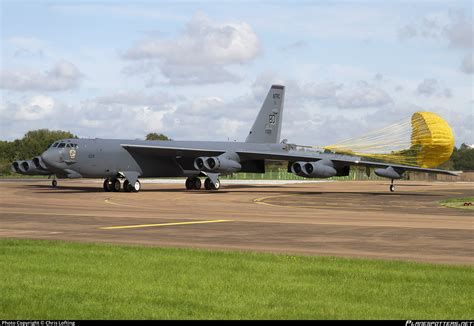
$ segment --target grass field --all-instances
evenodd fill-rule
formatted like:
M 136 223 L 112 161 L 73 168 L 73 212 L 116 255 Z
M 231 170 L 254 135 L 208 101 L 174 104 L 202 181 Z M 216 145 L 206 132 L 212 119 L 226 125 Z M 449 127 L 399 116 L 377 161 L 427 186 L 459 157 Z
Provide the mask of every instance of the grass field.
M 472 210 L 474 211 L 474 197 L 467 197 L 463 198 L 453 198 L 441 201 L 440 200 L 440 204 L 447 207 L 463 209 Z M 466 203 L 471 203 L 471 205 L 467 206 L 463 205 Z
M 346 259 L 215 251 L 87 244 L 42 241 L 0 239 L 0 319 L 473 319 L 473 267 L 422 264 L 391 261 Z

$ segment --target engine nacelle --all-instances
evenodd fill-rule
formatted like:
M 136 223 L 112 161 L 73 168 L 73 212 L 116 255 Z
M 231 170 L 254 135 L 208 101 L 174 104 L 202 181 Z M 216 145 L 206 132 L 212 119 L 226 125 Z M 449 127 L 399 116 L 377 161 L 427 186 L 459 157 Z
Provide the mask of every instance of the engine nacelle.
M 16 161 L 12 163 L 11 168 L 12 171 L 17 173 L 29 175 L 50 175 L 51 173 L 49 170 L 41 168 L 37 168 L 34 163 L 33 161 L 29 160 L 27 161 Z
M 207 172 L 218 173 L 229 173 L 236 172 L 240 171 L 242 167 L 240 163 L 240 159 L 236 153 L 227 152 L 216 157 L 200 157 L 194 160 L 194 167 L 198 170 Z
M 209 158 L 207 157 L 197 157 L 194 162 L 194 166 L 196 170 L 202 171 L 206 169 L 204 162 Z
M 290 169 L 293 174 L 300 176 L 306 176 L 304 172 L 303 171 L 303 166 L 308 162 L 295 162 L 291 165 Z
M 20 169 L 20 165 L 21 161 L 16 161 L 11 164 L 11 171 L 17 173 L 23 173 Z
M 49 171 L 48 170 L 48 169 L 44 162 L 43 161 L 40 156 L 35 156 L 32 161 L 36 169 L 41 170 Z
M 399 169 L 394 169 L 393 167 L 389 166 L 387 168 L 381 169 L 375 169 L 374 172 L 377 175 L 381 177 L 392 179 L 401 179 L 404 172 L 403 170 Z
M 32 169 L 33 165 L 33 162 L 31 161 L 21 161 L 19 165 L 20 172 L 24 174 L 29 174 L 28 171 Z
M 337 170 L 333 167 L 333 162 L 329 160 L 321 160 L 314 162 L 296 162 L 292 164 L 291 169 L 292 172 L 297 175 L 309 178 L 327 178 L 335 176 L 338 174 Z

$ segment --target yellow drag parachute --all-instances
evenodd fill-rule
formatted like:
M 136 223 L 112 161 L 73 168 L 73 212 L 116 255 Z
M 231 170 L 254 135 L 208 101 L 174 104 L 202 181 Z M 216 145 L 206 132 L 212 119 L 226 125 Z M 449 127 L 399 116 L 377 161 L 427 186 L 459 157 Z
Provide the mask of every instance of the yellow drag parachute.
M 438 166 L 449 159 L 454 149 L 454 139 L 452 131 L 447 122 L 433 112 L 415 112 L 411 118 L 381 129 L 366 134 L 360 137 L 349 139 L 323 148 L 333 152 L 361 156 L 383 161 L 401 164 L 419 166 L 425 168 L 433 168 Z

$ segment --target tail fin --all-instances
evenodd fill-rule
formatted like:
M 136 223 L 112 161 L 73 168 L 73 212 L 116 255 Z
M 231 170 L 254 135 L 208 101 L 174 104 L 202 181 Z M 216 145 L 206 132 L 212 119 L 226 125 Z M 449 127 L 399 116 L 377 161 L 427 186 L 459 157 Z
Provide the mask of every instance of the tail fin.
M 256 119 L 246 139 L 246 143 L 277 143 L 280 141 L 282 120 L 283 116 L 283 108 L 285 88 L 280 85 L 272 85 Z

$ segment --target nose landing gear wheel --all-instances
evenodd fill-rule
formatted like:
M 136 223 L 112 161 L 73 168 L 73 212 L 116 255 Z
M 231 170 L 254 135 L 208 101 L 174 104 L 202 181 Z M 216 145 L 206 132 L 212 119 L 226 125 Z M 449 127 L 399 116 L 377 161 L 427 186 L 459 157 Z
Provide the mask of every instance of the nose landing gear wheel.
M 55 180 L 52 180 L 52 187 L 55 188 L 56 188 L 58 183 L 57 180 L 53 179 Z
M 390 185 L 390 192 L 394 192 L 395 190 L 395 185 Z

